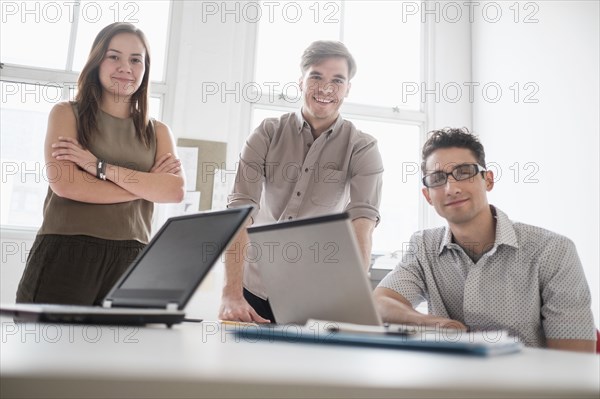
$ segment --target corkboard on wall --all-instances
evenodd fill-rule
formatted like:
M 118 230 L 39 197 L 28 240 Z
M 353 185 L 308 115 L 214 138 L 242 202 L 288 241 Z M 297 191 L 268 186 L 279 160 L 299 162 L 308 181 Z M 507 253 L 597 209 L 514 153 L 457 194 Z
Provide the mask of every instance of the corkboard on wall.
M 226 169 L 226 154 L 227 144 L 223 142 L 219 142 L 181 138 L 177 140 L 177 146 L 182 147 L 189 147 L 198 148 L 198 161 L 196 185 L 196 190 L 201 192 L 200 199 L 200 211 L 210 210 L 212 205 L 214 178 L 216 169 Z

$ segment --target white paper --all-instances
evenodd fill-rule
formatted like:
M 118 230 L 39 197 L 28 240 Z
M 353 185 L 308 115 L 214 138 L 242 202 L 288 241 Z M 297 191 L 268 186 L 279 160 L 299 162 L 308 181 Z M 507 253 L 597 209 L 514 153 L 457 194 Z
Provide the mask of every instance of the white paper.
M 200 191 L 186 191 L 184 197 L 183 201 L 180 203 L 169 203 L 164 206 L 165 212 L 165 219 L 170 217 L 196 213 L 199 212 L 200 200 Z
M 215 169 L 214 175 L 213 188 L 213 192 L 211 209 L 216 210 L 225 209 L 227 204 L 227 198 L 231 191 L 235 177 L 235 174 L 230 172 L 225 171 L 225 172 L 221 169 Z
M 182 167 L 184 171 L 186 181 L 186 185 L 185 189 L 189 192 L 196 190 L 197 175 L 198 163 L 198 148 L 194 147 L 177 147 L 177 152 L 182 164 Z

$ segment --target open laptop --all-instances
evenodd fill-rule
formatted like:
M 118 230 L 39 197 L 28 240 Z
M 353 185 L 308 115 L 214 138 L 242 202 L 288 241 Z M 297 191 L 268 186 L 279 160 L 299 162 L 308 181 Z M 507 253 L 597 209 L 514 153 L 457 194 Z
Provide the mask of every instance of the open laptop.
M 185 316 L 184 308 L 197 288 L 250 215 L 252 207 L 242 207 L 221 211 L 200 213 L 170 218 L 166 222 L 105 297 L 101 306 L 85 306 L 30 304 L 0 305 L 0 315 L 12 315 L 16 321 L 59 322 L 73 323 L 141 325 L 149 323 L 163 323 L 169 326 L 182 321 Z
M 262 326 L 240 326 L 234 331 L 239 335 L 254 342 L 258 339 L 271 341 L 298 342 L 366 346 L 371 347 L 444 351 L 486 356 L 517 352 L 523 346 L 505 331 L 463 332 L 446 328 L 383 323 L 374 306 L 370 282 L 363 268 L 361 255 L 348 214 L 344 213 L 270 225 L 252 227 L 248 230 L 259 268 L 277 324 Z M 289 326 L 296 323 L 302 326 Z
M 382 321 L 374 306 L 370 281 L 364 270 L 362 259 L 348 213 L 337 214 L 249 228 L 250 241 L 257 252 L 256 256 L 262 280 L 265 286 L 276 322 L 280 324 L 304 324 L 310 319 L 315 319 L 366 325 L 382 325 Z

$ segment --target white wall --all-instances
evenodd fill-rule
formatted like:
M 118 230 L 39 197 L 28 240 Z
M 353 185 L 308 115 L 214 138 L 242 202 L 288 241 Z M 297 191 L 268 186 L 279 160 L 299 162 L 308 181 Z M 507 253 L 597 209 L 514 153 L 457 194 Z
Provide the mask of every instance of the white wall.
M 424 133 L 444 127 L 466 127 L 472 130 L 472 104 L 463 83 L 472 81 L 471 58 L 471 25 L 466 17 L 455 22 L 451 19 L 442 17 L 443 8 L 439 6 L 439 17 L 436 21 L 436 14 L 428 14 L 428 21 L 435 22 L 424 26 L 427 31 L 426 47 L 427 57 L 431 62 L 431 67 L 425 66 L 426 70 L 424 76 L 427 91 L 434 93 L 424 96 L 427 103 L 423 104 L 428 115 L 428 119 Z M 422 205 L 425 209 L 424 228 L 429 228 L 446 225 L 446 221 L 436 213 L 433 207 L 422 201 Z M 457 85 L 461 87 L 462 93 L 451 89 Z M 427 135 L 423 134 L 422 143 L 426 140 Z
M 489 199 L 508 213 L 512 219 L 544 227 L 567 236 L 575 242 L 591 288 L 596 325 L 599 319 L 599 176 L 599 13 L 599 3 L 595 1 L 538 1 L 537 23 L 515 23 L 508 2 L 503 9 L 506 16 L 497 23 L 473 23 L 473 80 L 482 83 L 497 82 L 504 91 L 500 101 L 493 103 L 481 97 L 476 97 L 473 108 L 473 127 L 481 136 L 487 151 L 487 161 L 497 163 L 502 174 Z M 517 81 L 523 94 L 533 92 L 521 88 L 530 81 L 539 87 L 539 92 L 532 97 L 539 103 L 525 103 L 522 96 L 516 103 L 509 87 Z M 534 172 L 538 182 L 527 182 L 525 177 Z M 517 161 L 520 169 L 519 178 L 511 168 Z M 521 14 L 521 19 L 535 10 L 532 8 Z M 531 163 L 528 169 L 524 169 L 525 163 Z
M 241 129 L 247 130 L 248 118 L 245 111 L 250 105 L 244 98 L 242 91 L 235 88 L 243 88 L 244 84 L 250 82 L 254 57 L 252 51 L 254 25 L 241 21 L 236 23 L 231 15 L 223 23 L 219 15 L 211 15 L 203 11 L 203 3 L 215 4 L 214 2 L 187 1 L 175 3 L 182 9 L 179 44 L 179 57 L 170 60 L 170 66 L 175 68 L 173 108 L 165 116 L 175 135 L 179 137 L 228 142 L 228 160 L 233 168 L 241 147 L 240 134 Z M 220 92 L 211 94 L 216 85 Z

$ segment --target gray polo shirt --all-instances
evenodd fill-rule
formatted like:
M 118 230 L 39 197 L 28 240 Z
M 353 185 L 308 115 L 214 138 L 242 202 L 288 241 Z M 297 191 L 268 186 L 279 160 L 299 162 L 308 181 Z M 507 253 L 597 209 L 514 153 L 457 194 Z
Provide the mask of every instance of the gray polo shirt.
M 283 115 L 279 118 L 266 118 L 248 138 L 241 152 L 234 188 L 228 199 L 228 207 L 251 205 L 256 206 L 253 215 L 254 225 L 273 223 L 347 211 L 353 220 L 363 216 L 378 223 L 382 184 L 383 165 L 376 141 L 373 137 L 360 131 L 350 122 L 339 116 L 333 125 L 315 140 L 308 125 L 300 111 Z M 259 276 L 256 264 L 246 264 L 244 272 L 244 287 L 259 297 L 266 298 L 266 293 Z
M 448 227 L 436 228 L 415 233 L 411 238 L 409 247 L 398 266 L 383 279 L 378 286 L 391 289 L 404 296 L 415 306 L 424 301 L 428 302 L 429 314 L 445 317 L 459 321 L 473 329 L 507 329 L 520 338 L 526 346 L 545 346 L 545 338 L 595 340 L 595 329 L 591 305 L 591 297 L 582 267 L 574 245 L 568 238 L 538 227 L 510 221 L 505 213 L 492 206 L 497 221 L 495 244 L 475 264 L 459 245 L 452 242 L 452 234 Z

